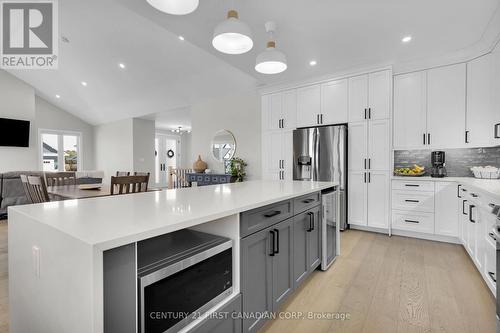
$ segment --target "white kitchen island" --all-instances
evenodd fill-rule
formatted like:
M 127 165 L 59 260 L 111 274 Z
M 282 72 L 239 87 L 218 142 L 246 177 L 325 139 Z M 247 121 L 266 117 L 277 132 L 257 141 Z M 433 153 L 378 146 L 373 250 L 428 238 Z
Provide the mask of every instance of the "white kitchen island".
M 90 333 L 100 333 L 104 332 L 103 315 L 103 252 L 115 248 L 186 228 L 191 228 L 227 237 L 233 240 L 233 270 L 234 277 L 233 294 L 239 293 L 239 242 L 240 236 L 239 213 L 326 189 L 338 185 L 331 182 L 249 181 L 240 183 L 181 189 L 88 199 L 62 201 L 13 207 L 9 208 L 9 271 L 10 329 L 12 333 L 36 332 L 45 333 Z

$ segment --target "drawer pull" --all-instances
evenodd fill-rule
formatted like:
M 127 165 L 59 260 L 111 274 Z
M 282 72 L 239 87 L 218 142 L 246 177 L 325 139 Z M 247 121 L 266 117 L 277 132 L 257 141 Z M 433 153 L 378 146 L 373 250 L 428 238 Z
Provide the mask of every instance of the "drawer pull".
M 462 198 L 460 195 L 460 190 L 462 185 L 460 183 L 457 187 L 457 196 L 458 198 Z
M 479 195 L 475 193 L 470 192 L 472 193 L 470 195 L 475 198 L 479 197 Z
M 270 232 L 271 236 L 271 253 L 270 251 L 269 256 L 274 256 L 275 254 L 275 231 L 273 230 L 268 231 Z
M 420 201 L 419 200 L 407 199 L 404 201 L 406 202 L 419 203 Z
M 302 203 L 308 204 L 313 202 L 316 200 L 314 199 L 305 199 L 307 200 L 303 200 Z
M 469 221 L 472 223 L 476 223 L 476 220 L 473 220 L 472 215 L 473 217 L 473 208 L 477 207 L 474 205 L 469 205 Z
M 274 211 L 270 212 L 263 215 L 267 218 L 270 218 L 278 215 L 281 214 L 281 211 Z
M 488 274 L 492 280 L 496 283 L 496 280 L 495 273 L 491 272 L 488 272 Z
M 420 185 L 416 184 L 405 184 L 406 187 L 420 187 Z
M 404 221 L 408 223 L 413 223 L 417 224 L 421 222 L 414 220 L 409 220 L 405 219 Z
M 496 241 L 497 240 L 494 233 L 492 232 L 490 232 L 489 235 L 496 243 Z
M 462 211 L 463 215 L 467 215 L 467 213 L 465 209 L 465 205 L 467 201 L 468 200 L 463 200 L 463 205 L 462 203 L 463 207 L 462 206 L 463 209 Z

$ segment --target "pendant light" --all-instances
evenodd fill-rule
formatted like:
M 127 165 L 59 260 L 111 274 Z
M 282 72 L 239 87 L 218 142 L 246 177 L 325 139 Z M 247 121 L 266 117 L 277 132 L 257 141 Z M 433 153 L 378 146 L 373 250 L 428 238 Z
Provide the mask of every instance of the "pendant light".
M 240 20 L 239 21 L 238 12 L 234 10 L 230 10 L 227 15 L 227 19 L 216 26 L 213 36 L 212 44 L 214 48 L 223 53 L 230 54 L 242 54 L 247 52 L 252 49 L 253 45 L 252 34 L 248 25 Z
M 277 50 L 276 49 L 276 44 L 274 40 L 273 35 L 276 29 L 276 24 L 273 22 L 267 22 L 265 25 L 266 31 L 270 36 L 270 40 L 267 44 L 267 49 L 259 54 L 256 59 L 255 70 L 260 73 L 265 74 L 277 74 L 282 72 L 287 69 L 287 63 L 285 54 Z
M 199 0 L 147 0 L 148 3 L 155 8 L 163 12 L 174 15 L 185 15 L 190 13 L 196 10 L 199 4 Z

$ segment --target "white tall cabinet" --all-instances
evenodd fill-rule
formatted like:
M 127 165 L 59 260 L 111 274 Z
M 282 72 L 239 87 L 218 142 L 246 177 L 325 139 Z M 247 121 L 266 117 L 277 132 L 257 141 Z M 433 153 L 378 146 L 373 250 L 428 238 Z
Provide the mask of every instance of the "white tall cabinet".
M 389 70 L 349 78 L 349 103 L 348 144 L 349 148 L 348 159 L 348 222 L 353 226 L 387 229 L 389 225 L 390 205 L 391 143 L 391 107 L 392 75 Z

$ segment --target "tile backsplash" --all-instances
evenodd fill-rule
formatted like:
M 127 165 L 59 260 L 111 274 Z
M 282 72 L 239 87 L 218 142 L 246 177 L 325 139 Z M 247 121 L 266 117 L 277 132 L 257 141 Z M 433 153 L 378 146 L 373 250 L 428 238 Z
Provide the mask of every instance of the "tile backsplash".
M 476 166 L 485 166 L 489 165 L 493 166 L 500 167 L 500 146 L 496 147 L 480 148 L 446 149 L 445 150 L 445 155 L 447 174 L 452 177 L 472 177 L 473 175 L 469 168 Z M 394 168 L 410 167 L 416 164 L 423 166 L 430 172 L 431 166 L 431 150 L 396 150 L 394 153 Z

